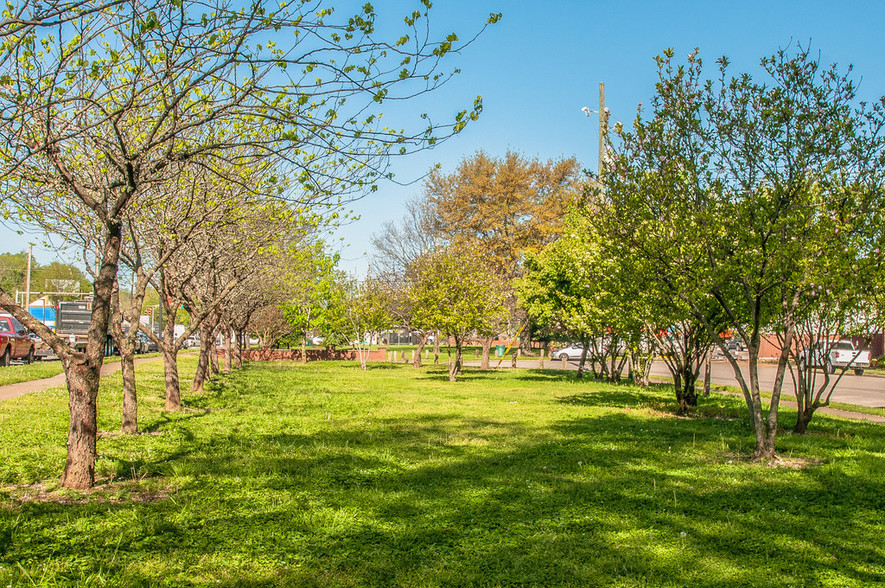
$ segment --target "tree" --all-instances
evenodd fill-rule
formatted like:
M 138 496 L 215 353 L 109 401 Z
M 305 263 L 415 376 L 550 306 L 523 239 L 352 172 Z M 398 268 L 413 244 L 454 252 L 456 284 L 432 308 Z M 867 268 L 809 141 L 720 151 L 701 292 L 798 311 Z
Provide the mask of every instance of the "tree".
M 570 204 L 576 203 L 580 195 L 582 178 L 579 163 L 573 158 L 546 161 L 525 158 L 510 150 L 502 158 L 494 158 L 481 151 L 461 161 L 454 172 L 447 174 L 438 169 L 432 170 L 425 184 L 426 199 L 433 209 L 435 224 L 445 240 L 459 247 L 473 247 L 488 255 L 489 267 L 499 275 L 505 284 L 522 274 L 522 262 L 525 254 L 538 251 L 557 237 L 561 228 L 561 220 Z M 517 308 L 511 287 L 507 286 L 511 313 L 519 323 L 525 321 L 525 313 Z M 530 332 L 521 339 L 525 351 L 529 351 Z
M 502 282 L 496 273 L 489 271 L 487 257 L 471 249 L 463 249 L 456 246 L 450 246 L 429 254 L 417 264 L 415 284 L 410 291 L 414 313 L 415 324 L 427 330 L 440 330 L 455 341 L 455 358 L 449 367 L 449 380 L 454 382 L 462 370 L 462 351 L 466 338 L 473 334 L 486 335 L 506 316 Z
M 59 261 L 54 261 L 44 265 L 34 256 L 31 261 L 31 293 L 40 294 L 47 292 L 78 292 L 87 290 L 89 282 L 82 270 L 71 264 Z M 23 251 L 18 253 L 0 253 L 0 286 L 5 292 L 25 291 L 27 279 L 28 253 Z
M 420 367 L 423 349 L 433 334 L 432 330 L 419 328 L 415 323 L 415 309 L 410 291 L 415 285 L 421 262 L 441 245 L 442 241 L 439 229 L 436 225 L 436 217 L 426 201 L 419 199 L 411 199 L 406 204 L 406 212 L 397 224 L 390 221 L 383 224 L 381 231 L 372 237 L 373 255 L 372 274 L 384 284 L 391 297 L 391 313 L 398 325 L 411 333 L 416 331 L 421 334 L 412 366 L 416 369 Z M 483 354 L 483 369 L 488 369 L 488 353 Z
M 307 208 L 318 203 L 336 204 L 346 197 L 363 193 L 377 179 L 387 175 L 387 158 L 433 145 L 478 118 L 482 101 L 458 113 L 450 125 L 396 125 L 414 130 L 402 133 L 379 123 L 379 104 L 432 90 L 448 77 L 438 70 L 445 55 L 464 46 L 453 33 L 441 41 L 432 41 L 424 25 L 428 12 L 412 12 L 399 42 L 384 41 L 375 29 L 375 13 L 368 3 L 359 13 L 338 22 L 331 8 L 316 11 L 305 1 L 274 9 L 259 1 L 241 9 L 220 1 L 207 3 L 189 1 L 150 5 L 85 0 L 72 15 L 66 3 L 25 1 L 0 26 L 0 175 L 7 208 L 13 216 L 41 224 L 46 219 L 45 204 L 56 201 L 67 204 L 68 219 L 79 219 L 98 230 L 102 246 L 93 287 L 93 311 L 86 353 L 76 352 L 0 290 L 0 304 L 41 336 L 64 361 L 70 395 L 68 454 L 62 484 L 80 489 L 93 486 L 96 451 L 96 395 L 127 212 L 148 189 L 173 181 L 183 167 L 199 167 L 223 177 L 230 169 L 245 166 L 267 171 L 263 176 L 270 184 L 280 181 L 281 194 Z M 281 49 L 268 38 L 286 37 L 291 45 Z M 290 183 L 270 171 L 282 172 Z
M 823 273 L 811 282 L 808 289 L 802 293 L 802 304 L 798 310 L 794 328 L 794 342 L 787 350 L 797 406 L 797 419 L 792 432 L 799 434 L 805 433 L 817 409 L 829 405 L 831 397 L 849 366 L 826 368 L 820 373 L 808 359 L 815 349 L 821 350 L 833 347 L 833 340 L 850 336 L 868 346 L 873 336 L 881 331 L 882 317 L 883 269 L 877 258 L 864 255 L 851 255 L 852 248 L 844 239 L 852 240 L 850 235 L 839 239 L 846 246 L 846 256 L 822 267 Z M 785 347 L 784 330 L 775 324 L 781 349 Z
M 373 337 L 379 334 L 382 330 L 390 328 L 393 320 L 389 312 L 390 299 L 383 283 L 371 278 L 360 281 L 352 278 L 344 278 L 337 283 L 343 290 L 343 302 L 341 327 L 340 331 L 347 341 L 356 348 L 362 371 L 367 370 L 368 351 Z
M 248 324 L 250 331 L 256 333 L 260 339 L 260 343 L 263 348 L 270 348 L 274 346 L 279 339 L 293 332 L 293 328 L 290 322 L 288 321 L 284 312 L 278 305 L 268 305 L 259 308 L 251 317 Z
M 0 285 L 5 291 L 10 292 L 20 289 L 25 282 L 25 278 L 27 269 L 27 252 L 21 252 L 19 253 L 4 253 L 0 254 Z
M 879 220 L 882 208 L 883 106 L 857 103 L 855 84 L 835 66 L 824 68 L 806 49 L 782 50 L 760 62 L 769 80 L 761 84 L 748 74 L 728 78 L 728 59 L 719 59 L 720 73 L 717 82 L 702 79 L 702 62 L 695 51 L 684 65 L 675 65 L 672 50 L 658 58 L 659 78 L 647 119 L 641 107 L 630 130 L 617 126 L 612 156 L 605 171 L 605 191 L 595 193 L 595 215 L 613 255 L 630 254 L 642 256 L 649 277 L 681 301 L 725 354 L 742 389 L 756 437 L 755 457 L 774 457 L 778 404 L 804 294 L 826 265 L 847 254 L 836 235 L 858 231 L 866 245 L 855 252 L 874 257 L 872 244 L 881 242 L 881 224 L 865 222 L 868 214 Z M 763 331 L 780 324 L 784 340 L 769 410 L 763 408 L 757 368 Z M 749 359 L 748 378 L 718 335 L 720 327 L 705 317 L 704 304 L 713 299 L 730 327 L 747 343 Z
M 577 206 L 564 224 L 566 234 L 537 254 L 526 256 L 525 277 L 517 281 L 516 289 L 520 302 L 537 322 L 561 337 L 581 341 L 584 350 L 576 374 L 582 378 L 588 358 L 592 374 L 614 383 L 619 382 L 628 361 L 640 384 L 646 383 L 652 357 L 648 336 L 648 321 L 650 309 L 647 294 L 628 257 L 608 258 L 601 241 L 581 217 Z
M 305 244 L 294 251 L 290 252 L 287 273 L 288 290 L 281 307 L 286 319 L 300 339 L 302 364 L 307 362 L 307 347 L 309 338 L 319 332 L 328 337 L 333 332 L 336 314 L 340 311 L 342 291 L 336 285 L 341 278 L 340 273 L 336 268 L 339 259 L 337 255 L 326 255 L 323 242 L 319 241 L 311 244 Z

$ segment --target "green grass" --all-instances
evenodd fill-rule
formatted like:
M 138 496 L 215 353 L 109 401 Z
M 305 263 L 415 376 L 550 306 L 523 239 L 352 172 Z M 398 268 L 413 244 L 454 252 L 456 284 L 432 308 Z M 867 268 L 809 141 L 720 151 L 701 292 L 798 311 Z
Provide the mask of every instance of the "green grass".
M 48 378 L 60 374 L 64 371 L 61 361 L 54 360 L 37 361 L 31 365 L 23 364 L 15 364 L 0 368 L 0 386 Z M 136 355 L 136 360 L 160 357 L 160 353 Z M 104 359 L 105 364 L 120 363 L 120 356 L 111 356 Z M 185 353 L 188 351 L 185 350 L 179 353 Z
M 578 382 L 570 372 L 528 370 L 492 372 L 467 371 L 461 382 L 448 384 L 443 366 L 421 369 L 379 364 L 362 374 L 354 364 L 330 363 L 249 365 L 243 371 L 218 378 L 199 396 L 185 394 L 186 409 L 172 415 L 161 411 L 162 372 L 159 363 L 138 366 L 143 436 L 108 435 L 99 440 L 98 489 L 84 495 L 58 489 L 55 481 L 63 463 L 67 413 L 64 391 L 55 389 L 0 404 L 0 586 L 715 586 L 885 586 L 885 429 L 873 424 L 816 416 L 808 436 L 782 435 L 778 448 L 786 463 L 776 467 L 746 460 L 752 441 L 742 399 L 719 395 L 702 400 L 696 416 L 675 417 L 670 388 L 645 389 Z M 111 432 L 119 427 L 119 375 L 105 379 L 100 400 L 100 429 Z M 183 381 L 193 373 L 194 358 L 183 358 Z M 783 425 L 791 427 L 795 415 L 785 408 Z
M 61 362 L 57 360 L 50 361 L 37 361 L 32 364 L 14 364 L 4 367 L 0 367 L 0 386 L 35 380 L 44 379 L 54 376 L 63 372 L 63 367 Z

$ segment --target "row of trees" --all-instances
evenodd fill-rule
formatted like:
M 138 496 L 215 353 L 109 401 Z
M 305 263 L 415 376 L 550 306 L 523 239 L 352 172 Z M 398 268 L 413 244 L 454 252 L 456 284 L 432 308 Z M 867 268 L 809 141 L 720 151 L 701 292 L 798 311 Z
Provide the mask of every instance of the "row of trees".
M 407 203 L 406 215 L 398 222 L 389 222 L 372 238 L 375 251 L 373 278 L 391 293 L 392 314 L 401 326 L 424 334 L 416 362 L 420 362 L 420 351 L 430 334 L 438 331 L 455 342 L 455 359 L 451 364 L 449 376 L 453 381 L 461 370 L 461 347 L 470 338 L 478 339 L 483 346 L 482 365 L 487 369 L 492 341 L 501 332 L 524 332 L 521 342 L 528 352 L 531 328 L 524 308 L 517 302 L 514 281 L 524 272 L 523 257 L 560 237 L 561 220 L 570 205 L 577 202 L 582 190 L 583 176 L 575 158 L 541 161 L 509 152 L 499 159 L 479 152 L 462 161 L 454 171 L 447 174 L 438 169 L 431 170 L 425 182 L 422 196 Z
M 36 258 L 32 258 L 30 266 L 30 280 L 31 292 L 63 292 L 74 293 L 88 291 L 90 282 L 84 272 L 75 266 L 61 261 L 54 261 L 47 264 L 40 263 Z M 25 291 L 28 281 L 28 253 L 23 251 L 16 253 L 0 253 L 0 286 L 7 292 Z
M 370 4 L 340 18 L 331 7 L 316 8 L 307 0 L 276 6 L 260 1 L 247 4 L 181 1 L 151 5 L 101 0 L 41 2 L 25 0 L 5 15 L 0 26 L 0 204 L 9 217 L 63 237 L 83 250 L 92 281 L 92 315 L 86 352 L 79 352 L 25 312 L 5 289 L 0 289 L 0 304 L 45 340 L 64 363 L 70 395 L 70 421 L 63 486 L 86 489 L 94 484 L 97 394 L 106 333 L 113 332 L 123 353 L 126 388 L 123 429 L 135 431 L 135 389 L 130 350 L 136 328 L 124 332 L 118 316 L 137 326 L 148 288 L 155 288 L 170 320 L 182 305 L 190 313 L 190 329 L 200 328 L 204 347 L 212 344 L 215 329 L 241 329 L 272 288 L 264 288 L 273 260 L 316 241 L 316 235 L 341 204 L 374 189 L 374 181 L 388 176 L 388 158 L 427 148 L 461 130 L 482 111 L 480 98 L 445 124 L 432 123 L 426 114 L 390 127 L 382 123 L 380 108 L 387 100 L 413 97 L 435 89 L 451 75 L 440 69 L 446 56 L 468 45 L 453 33 L 435 41 L 428 25 L 429 1 L 407 15 L 401 31 L 388 40 L 375 29 L 376 15 Z M 180 394 L 174 359 L 182 338 L 175 339 L 169 319 L 159 343 L 166 361 L 167 409 L 179 407 Z M 195 387 L 201 385 L 211 357 L 203 352 Z M 129 297 L 121 297 L 120 266 L 127 267 Z
M 657 349 L 667 361 L 675 380 L 678 401 L 684 410 L 697 403 L 695 384 L 700 366 L 711 346 L 717 346 L 732 366 L 744 396 L 756 438 L 755 456 L 774 457 L 778 406 L 786 374 L 792 373 L 800 413 L 795 430 L 803 433 L 815 409 L 827 403 L 841 375 L 817 375 L 810 363 L 800 361 L 801 350 L 839 335 L 871 336 L 881 325 L 885 204 L 885 101 L 859 102 L 854 82 L 836 66 L 824 67 L 807 49 L 782 50 L 760 62 L 767 79 L 761 83 L 749 74 L 730 76 L 726 58 L 718 60 L 718 78 L 707 80 L 697 51 L 678 64 L 671 50 L 660 56 L 656 94 L 647 108 L 640 106 L 631 128 L 615 126 L 600 186 L 588 191 L 583 205 L 573 211 L 567 237 L 528 261 L 529 277 L 522 290 L 534 315 L 555 323 L 591 345 L 593 339 L 632 350 Z M 764 407 L 758 374 L 759 352 L 766 333 L 779 338 L 778 369 L 768 408 Z M 746 343 L 750 369 L 742 372 L 735 353 L 726 346 L 725 332 L 737 335 Z M 642 375 L 642 357 L 635 354 L 634 373 Z
M 843 373 L 819 375 L 801 353 L 836 336 L 854 335 L 868 339 L 881 325 L 885 204 L 885 102 L 859 102 L 853 80 L 836 66 L 824 66 L 801 46 L 761 60 L 764 83 L 747 74 L 730 76 L 726 59 L 719 60 L 718 79 L 707 80 L 697 51 L 679 65 L 670 50 L 659 57 L 657 92 L 647 109 L 641 106 L 630 129 L 618 124 L 607 142 L 609 154 L 600 178 L 582 187 L 573 159 L 540 164 L 510 153 L 498 160 L 479 152 L 448 176 L 436 169 L 428 176 L 423 197 L 409 204 L 407 216 L 375 237 L 377 288 L 386 287 L 398 325 L 426 333 L 438 330 L 455 340 L 456 352 L 449 378 L 458 376 L 461 341 L 474 336 L 488 342 L 502 330 L 517 331 L 526 310 L 538 327 L 581 341 L 594 374 L 617 383 L 626 371 L 639 383 L 647 383 L 651 359 L 661 357 L 672 372 L 678 404 L 683 411 L 697 404 L 696 384 L 702 364 L 716 347 L 730 363 L 744 395 L 756 439 L 755 456 L 774 457 L 778 407 L 787 373 L 791 374 L 799 410 L 795 431 L 804 433 L 816 409 L 827 404 Z M 757 371 L 764 336 L 779 340 L 778 371 L 767 408 L 764 404 Z M 744 373 L 726 340 L 737 335 L 746 345 L 750 368 Z
M 582 174 L 575 159 L 540 161 L 509 152 L 499 159 L 479 152 L 461 162 L 457 169 L 447 174 L 436 168 L 427 175 L 422 196 L 407 203 L 405 216 L 397 222 L 387 222 L 373 238 L 375 254 L 370 274 L 366 280 L 355 280 L 336 269 L 336 258 L 324 255 L 322 247 L 303 251 L 302 258 L 310 269 L 310 278 L 292 281 L 283 304 L 261 310 L 265 346 L 292 333 L 299 339 L 305 361 L 305 348 L 310 337 L 320 332 L 328 343 L 356 343 L 360 357 L 365 358 L 362 347 L 366 335 L 397 327 L 421 335 L 414 365 L 419 368 L 423 349 L 434 332 L 454 342 L 456 356 L 450 364 L 450 379 L 455 380 L 461 370 L 462 347 L 470 340 L 482 342 L 484 368 L 488 367 L 492 341 L 503 331 L 526 333 L 522 340 L 527 349 L 531 338 L 525 310 L 516 299 L 515 281 L 524 271 L 522 258 L 558 238 L 568 206 L 578 203 L 582 190 Z

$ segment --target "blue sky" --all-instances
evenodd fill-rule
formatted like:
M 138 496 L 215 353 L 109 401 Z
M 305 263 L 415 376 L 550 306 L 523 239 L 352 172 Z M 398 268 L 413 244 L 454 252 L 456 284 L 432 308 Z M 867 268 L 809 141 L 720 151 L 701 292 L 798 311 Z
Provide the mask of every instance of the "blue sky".
M 452 171 L 459 161 L 481 149 L 497 157 L 509 149 L 541 159 L 575 156 L 587 168 L 596 169 L 598 119 L 585 117 L 580 107 L 598 108 L 598 82 L 606 82 L 606 101 L 613 121 L 631 122 L 638 103 L 651 97 L 655 79 L 654 56 L 671 46 L 680 58 L 699 47 L 709 76 L 715 76 L 715 58 L 726 54 L 732 61 L 731 71 L 758 73 L 758 60 L 791 43 L 810 44 L 825 63 L 853 64 L 862 97 L 871 100 L 885 94 L 885 38 L 880 31 L 885 18 L 885 1 L 734 1 L 728 2 L 673 0 L 665 2 L 632 0 L 590 2 L 552 0 L 546 3 L 523 0 L 436 0 L 431 14 L 433 27 L 438 33 L 457 32 L 462 36 L 480 27 L 491 11 L 504 13 L 500 22 L 490 27 L 474 44 L 450 61 L 450 67 L 459 67 L 463 73 L 419 106 L 441 120 L 470 105 L 477 94 L 483 97 L 484 111 L 479 121 L 440 147 L 397 162 L 394 167 L 398 180 L 406 182 L 418 179 L 436 162 L 446 171 Z M 342 253 L 342 268 L 360 274 L 367 270 L 370 237 L 384 221 L 401 218 L 404 200 L 421 193 L 420 183 L 404 186 L 381 184 L 378 192 L 350 206 L 362 219 L 340 230 L 333 243 Z M 0 251 L 20 251 L 35 237 L 18 237 L 6 229 L 0 229 Z M 398 16 L 418 2 L 403 0 L 376 0 L 375 6 L 379 13 L 394 11 Z M 59 254 L 38 247 L 36 256 L 44 264 L 57 258 Z
M 715 59 L 725 54 L 732 62 L 731 71 L 758 73 L 759 59 L 791 44 L 810 45 L 825 63 L 853 64 L 863 97 L 872 101 L 885 93 L 885 39 L 880 28 L 885 19 L 885 2 L 751 1 L 631 1 L 609 2 L 555 1 L 548 2 L 475 0 L 468 2 L 436 2 L 434 8 L 444 27 L 457 24 L 455 30 L 465 30 L 491 12 L 503 12 L 503 18 L 455 60 L 463 73 L 433 100 L 437 111 L 450 113 L 476 95 L 483 95 L 484 112 L 477 123 L 438 148 L 395 165 L 400 180 L 419 178 L 434 162 L 451 172 L 460 160 L 481 149 L 498 156 L 510 149 L 541 159 L 576 156 L 585 168 L 596 170 L 599 119 L 585 117 L 580 107 L 598 108 L 598 84 L 604 81 L 612 121 L 632 121 L 639 101 L 647 102 L 653 92 L 656 73 L 654 57 L 670 46 L 681 59 L 696 47 L 700 49 L 709 76 L 716 76 Z M 409 187 L 381 186 L 379 192 L 353 206 L 362 219 L 342 231 L 342 267 L 360 274 L 368 267 L 369 238 L 385 220 L 400 219 L 404 200 L 421 193 L 420 183 Z

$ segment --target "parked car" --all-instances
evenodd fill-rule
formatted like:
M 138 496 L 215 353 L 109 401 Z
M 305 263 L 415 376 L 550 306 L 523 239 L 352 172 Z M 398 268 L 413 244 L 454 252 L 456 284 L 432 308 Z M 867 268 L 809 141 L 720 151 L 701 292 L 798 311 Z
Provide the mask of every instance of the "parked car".
M 136 353 L 150 353 L 158 351 L 158 346 L 154 341 L 143 332 L 139 332 L 136 336 L 137 340 L 136 345 Z
M 33 363 L 35 355 L 35 345 L 29 336 L 28 330 L 16 319 L 10 315 L 0 315 L 0 366 L 9 366 L 11 359 L 22 359 L 28 364 Z
M 551 355 L 551 359 L 558 360 L 564 357 L 568 359 L 580 359 L 584 353 L 584 349 L 581 343 L 574 343 L 565 348 L 554 350 Z
M 820 368 L 832 374 L 839 368 L 846 368 L 853 369 L 855 374 L 859 376 L 864 373 L 864 369 L 870 366 L 870 352 L 857 350 L 851 341 L 844 340 L 842 341 L 826 341 L 815 344 L 810 349 L 806 347 L 800 352 L 799 361 L 800 369 L 804 369 L 806 365 L 815 368 Z

